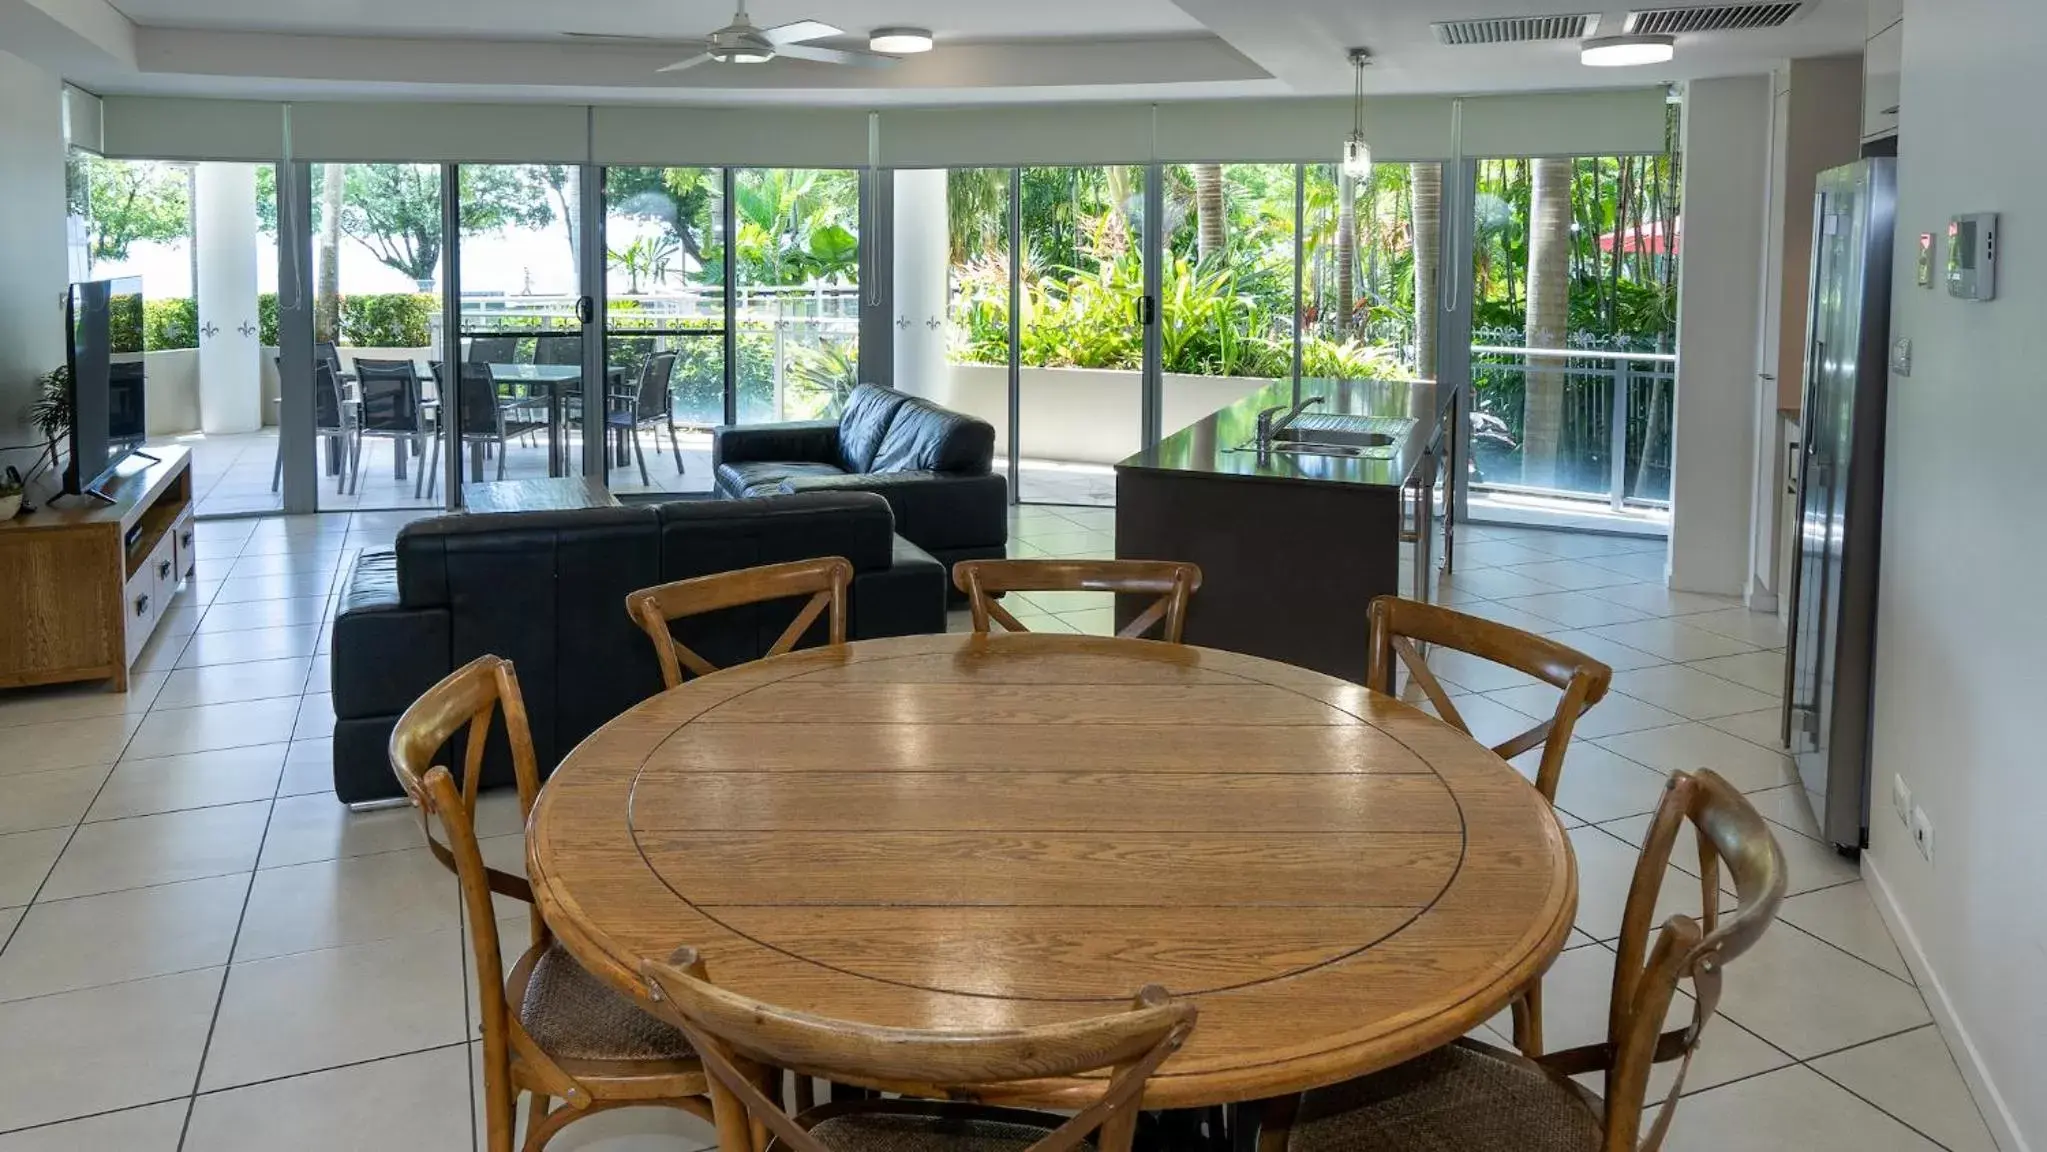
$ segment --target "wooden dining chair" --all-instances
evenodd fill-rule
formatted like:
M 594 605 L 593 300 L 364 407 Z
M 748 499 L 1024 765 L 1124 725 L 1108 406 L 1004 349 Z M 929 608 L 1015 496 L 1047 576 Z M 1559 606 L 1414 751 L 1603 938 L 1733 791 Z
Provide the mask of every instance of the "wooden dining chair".
M 1380 1073 L 1269 1105 L 1259 1143 L 1261 1152 L 1403 1152 L 1454 1148 L 1466 1152 L 1652 1152 L 1662 1146 L 1703 1029 L 1718 1009 L 1725 968 L 1755 944 L 1777 914 L 1786 890 L 1786 861 L 1768 825 L 1740 792 L 1712 771 L 1673 774 L 1647 832 L 1625 907 L 1610 998 L 1607 1036 L 1602 1042 L 1530 1058 L 1467 1039 Z M 1703 902 L 1701 919 L 1676 914 L 1659 927 L 1651 921 L 1677 837 L 1688 822 L 1698 837 Z M 1681 1062 L 1659 1108 L 1644 1134 L 1645 1098 L 1653 1064 Z M 1692 1014 L 1686 1026 L 1664 1032 L 1667 1014 L 1683 983 L 1690 983 Z M 1718 870 L 1724 863 L 1738 891 L 1735 911 L 1719 915 Z M 1597 1071 L 1605 1078 L 1600 1099 L 1579 1086 L 1571 1077 Z
M 810 596 L 791 623 L 770 646 L 767 657 L 789 652 L 828 608 L 828 643 L 841 646 L 847 639 L 847 592 L 854 572 L 850 561 L 840 557 L 827 557 L 738 570 L 682 580 L 636 591 L 626 597 L 627 614 L 646 632 L 654 644 L 665 687 L 674 688 L 682 682 L 685 670 L 699 677 L 718 670 L 716 666 L 674 636 L 672 621 L 728 608 L 802 596 Z
M 1141 989 L 1130 1009 L 1083 1020 L 975 1033 L 888 1027 L 831 1019 L 768 1004 L 715 984 L 696 950 L 684 946 L 666 961 L 647 960 L 641 965 L 661 1014 L 684 1031 L 700 1053 L 710 1078 L 721 1152 L 746 1152 L 761 1148 L 799 1152 L 877 1152 L 884 1149 L 957 1149 L 961 1152 L 1065 1152 L 1085 1146 L 1103 1152 L 1129 1152 L 1147 1079 L 1183 1045 L 1195 1022 L 1196 1008 L 1154 985 Z M 1071 1116 L 977 1103 L 1001 1096 L 1004 1085 L 1107 1071 L 1100 1097 Z M 782 1068 L 804 1077 L 944 1100 L 874 1097 L 787 1111 L 777 1103 Z
M 1117 633 L 1123 638 L 1140 638 L 1155 625 L 1161 625 L 1161 641 L 1180 643 L 1191 595 L 1201 587 L 1202 570 L 1193 563 L 1144 560 L 967 560 L 953 566 L 954 585 L 969 597 L 973 631 L 988 634 L 993 620 L 1012 633 L 1029 630 L 994 598 L 1005 592 L 1087 591 L 1155 595 L 1158 599 Z
M 1431 669 L 1417 643 L 1455 650 L 1513 669 L 1558 688 L 1561 693 L 1553 716 L 1492 747 L 1492 752 L 1507 760 L 1539 746 L 1543 750 L 1533 785 L 1553 806 L 1575 722 L 1607 694 L 1613 673 L 1609 666 L 1551 639 L 1473 615 L 1394 596 L 1375 597 L 1368 608 L 1370 657 L 1367 688 L 1388 695 L 1395 695 L 1396 660 L 1407 669 L 1413 685 L 1421 690 L 1439 718 L 1469 735 L 1472 731 Z M 1538 981 L 1514 1005 L 1514 1040 L 1526 1056 L 1541 1052 L 1541 989 Z
M 462 667 L 425 692 L 401 715 L 388 745 L 392 768 L 410 800 L 419 809 L 429 848 L 459 877 L 481 1010 L 487 1152 L 510 1152 L 514 1145 L 518 1095 L 528 1093 L 525 1152 L 536 1152 L 566 1126 L 584 1117 L 624 1106 L 671 1106 L 712 1121 L 705 1072 L 683 1033 L 591 976 L 555 939 L 535 906 L 531 907 L 531 942 L 505 976 L 494 894 L 534 905 L 531 887 L 525 877 L 486 866 L 473 828 L 483 756 L 495 713 L 502 712 L 522 816 L 530 816 L 539 785 L 532 741 L 513 665 L 488 654 Z M 458 736 L 465 742 L 461 783 L 434 760 Z

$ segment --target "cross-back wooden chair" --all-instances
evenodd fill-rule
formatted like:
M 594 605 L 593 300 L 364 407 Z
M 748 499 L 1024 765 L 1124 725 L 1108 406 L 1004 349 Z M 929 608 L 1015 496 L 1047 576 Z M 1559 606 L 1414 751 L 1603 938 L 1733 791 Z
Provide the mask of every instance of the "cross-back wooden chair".
M 847 591 L 854 572 L 850 561 L 840 557 L 828 557 L 744 569 L 682 580 L 636 591 L 626 597 L 627 614 L 647 633 L 656 650 L 665 687 L 675 688 L 687 673 L 703 677 L 719 668 L 675 637 L 671 625 L 674 620 L 740 606 L 803 596 L 810 597 L 765 655 L 786 654 L 828 608 L 828 643 L 841 646 L 847 639 Z
M 722 1152 L 767 1148 L 789 1152 L 850 1152 L 887 1147 L 1025 1152 L 1066 1152 L 1083 1147 L 1091 1133 L 1098 1152 L 1128 1152 L 1134 1136 L 1145 1082 L 1184 1042 L 1196 1019 L 1195 1005 L 1147 985 L 1127 1011 L 1066 1023 L 974 1033 L 882 1027 L 820 1017 L 760 1002 L 714 984 L 696 950 L 684 946 L 666 961 L 647 960 L 641 966 L 662 1014 L 689 1035 L 709 1072 Z M 1107 1069 L 1102 1096 L 1071 1116 L 972 1103 L 1004 1085 Z M 775 1103 L 784 1068 L 798 1075 L 945 1100 L 880 1098 L 839 1101 L 791 1113 Z
M 1140 638 L 1155 625 L 1161 625 L 1160 640 L 1180 643 L 1189 602 L 1202 583 L 1201 569 L 1193 563 L 1144 560 L 1025 560 L 969 560 L 955 564 L 952 577 L 957 588 L 969 596 L 973 631 L 990 633 L 992 620 L 1013 633 L 1029 630 L 994 598 L 1006 592 L 1088 591 L 1155 595 L 1157 599 L 1117 634 L 1126 638 Z
M 707 1078 L 683 1034 L 591 976 L 554 939 L 535 905 L 531 913 L 531 941 L 506 977 L 493 894 L 534 904 L 526 878 L 486 866 L 473 828 L 482 761 L 494 714 L 502 711 L 522 815 L 530 815 L 539 784 L 531 736 L 513 665 L 488 654 L 453 672 L 417 699 L 400 718 L 389 743 L 393 771 L 417 809 L 432 853 L 459 876 L 482 1014 L 487 1150 L 509 1152 L 514 1146 L 518 1094 L 529 1093 L 524 1150 L 540 1150 L 564 1127 L 582 1117 L 625 1106 L 654 1105 L 679 1108 L 711 1121 Z M 433 760 L 452 738 L 466 736 L 462 782 Z
M 1389 695 L 1395 694 L 1395 660 L 1404 666 L 1441 719 L 1469 735 L 1470 728 L 1431 669 L 1416 642 L 1457 650 L 1513 669 L 1558 688 L 1561 692 L 1554 715 L 1490 749 L 1505 760 L 1540 746 L 1543 752 L 1533 785 L 1553 805 L 1576 720 L 1604 697 L 1611 683 L 1612 671 L 1607 665 L 1556 641 L 1481 617 L 1394 596 L 1380 596 L 1369 605 L 1370 659 L 1367 688 Z M 1541 1052 L 1541 989 L 1538 981 L 1514 1005 L 1514 1040 L 1526 1055 Z
M 1392 1069 L 1269 1107 L 1260 1140 L 1260 1152 L 1327 1152 L 1363 1148 L 1384 1152 L 1454 1148 L 1464 1152 L 1657 1152 L 1665 1138 L 1703 1029 L 1718 1009 L 1725 968 L 1755 943 L 1775 918 L 1785 893 L 1787 866 L 1769 826 L 1740 792 L 1714 772 L 1674 773 L 1646 835 L 1627 900 L 1611 992 L 1607 1036 L 1602 1042 L 1531 1058 L 1465 1039 Z M 1697 834 L 1701 864 L 1702 916 L 1675 915 L 1657 927 L 1652 917 L 1677 837 L 1688 822 Z M 1653 1064 L 1681 1061 L 1657 1113 L 1644 1129 L 1647 1089 Z M 1667 1012 L 1685 982 L 1694 998 L 1690 1021 L 1678 1029 L 1664 1031 Z M 1724 864 L 1738 890 L 1736 909 L 1719 915 L 1718 871 Z M 1594 1072 L 1604 1075 L 1603 1093 L 1596 1098 L 1569 1077 Z

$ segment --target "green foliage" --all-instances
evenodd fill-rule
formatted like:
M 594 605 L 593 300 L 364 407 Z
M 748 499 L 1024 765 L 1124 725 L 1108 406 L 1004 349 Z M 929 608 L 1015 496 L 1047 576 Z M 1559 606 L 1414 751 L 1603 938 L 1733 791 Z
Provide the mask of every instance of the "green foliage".
M 87 257 L 90 264 L 128 259 L 131 246 L 138 241 L 169 242 L 189 236 L 191 226 L 189 185 L 185 173 L 165 163 L 109 160 L 83 153 L 74 154 L 66 177 L 70 213 L 85 220 Z
M 670 235 L 642 236 L 623 247 L 607 250 L 607 258 L 610 265 L 626 272 L 629 281 L 627 292 L 631 295 L 638 295 L 642 290 L 642 279 L 657 283 L 667 278 L 670 269 L 681 248 L 680 241 Z
M 441 306 L 438 296 L 428 293 L 414 294 L 382 294 L 347 296 L 343 298 L 340 314 L 340 328 L 343 342 L 357 347 L 383 347 L 416 348 L 428 346 L 431 336 L 431 319 Z
M 741 284 L 785 286 L 812 283 L 854 283 L 858 276 L 858 193 L 857 174 L 843 170 L 747 169 L 735 173 L 735 200 L 737 272 Z M 723 254 L 715 249 L 706 254 L 707 265 L 723 260 Z
M 198 344 L 198 320 L 196 304 L 191 297 L 145 300 L 144 309 L 144 348 L 151 351 L 196 348 Z
M 71 371 L 68 365 L 62 365 L 37 378 L 37 396 L 29 408 L 28 415 L 30 422 L 47 442 L 56 442 L 68 434 L 72 421 Z
M 821 343 L 815 347 L 797 347 L 787 369 L 787 379 L 793 393 L 791 407 L 798 407 L 817 418 L 837 416 L 859 381 L 857 352 L 852 348 L 833 343 Z

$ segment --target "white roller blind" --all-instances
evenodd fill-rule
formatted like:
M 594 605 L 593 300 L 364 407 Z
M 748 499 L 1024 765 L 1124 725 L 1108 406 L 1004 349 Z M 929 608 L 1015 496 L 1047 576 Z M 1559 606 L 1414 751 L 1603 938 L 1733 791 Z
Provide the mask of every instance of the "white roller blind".
M 1666 92 L 1661 88 L 1465 98 L 1463 121 L 1464 153 L 1469 156 L 1570 156 L 1659 153 L 1665 149 Z
M 588 109 L 579 105 L 513 105 L 448 103 L 296 102 L 291 105 L 291 147 L 294 158 L 322 161 L 447 161 L 493 163 L 583 163 L 588 155 Z
M 98 153 L 104 149 L 102 104 L 100 98 L 90 93 L 67 84 L 63 89 L 63 126 L 67 146 Z
M 598 106 L 593 113 L 592 158 L 599 163 L 617 165 L 779 166 L 831 168 L 864 167 L 868 162 L 868 114 L 860 109 Z
M 1210 101 L 1159 105 L 1157 159 L 1168 162 L 1223 161 L 1254 162 L 1335 162 L 1353 122 L 1352 100 L 1318 98 L 1262 101 Z M 1387 160 L 1420 160 L 1444 158 L 1450 154 L 1451 101 L 1437 98 L 1377 98 L 1366 102 L 1365 129 L 1376 157 Z
M 273 102 L 240 101 L 116 95 L 102 99 L 105 154 L 110 157 L 179 160 L 265 161 L 283 156 L 283 105 Z
M 1075 164 L 1145 163 L 1152 152 L 1152 105 L 1117 102 L 1113 104 L 884 110 L 881 114 L 880 146 L 883 166 L 903 168 Z

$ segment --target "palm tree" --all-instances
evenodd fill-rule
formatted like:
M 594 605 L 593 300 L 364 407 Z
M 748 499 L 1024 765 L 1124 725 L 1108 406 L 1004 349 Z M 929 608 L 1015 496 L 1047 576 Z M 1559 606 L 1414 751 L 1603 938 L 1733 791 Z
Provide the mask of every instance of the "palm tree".
M 1227 241 L 1222 166 L 1218 164 L 1197 164 L 1192 166 L 1195 189 L 1195 207 L 1197 222 L 1197 251 L 1199 259 L 1206 260 L 1220 256 Z
M 1351 331 L 1355 313 L 1356 259 L 1356 180 L 1339 170 L 1337 175 L 1338 189 L 1338 206 L 1335 245 L 1335 277 L 1337 294 L 1332 339 L 1342 340 Z
M 343 198 L 346 176 L 346 165 L 328 162 L 323 168 L 320 231 L 315 292 L 315 340 L 335 342 L 338 338 L 340 304 L 339 283 L 339 253 L 342 230 Z
M 1527 348 L 1563 348 L 1568 337 L 1571 245 L 1573 162 L 1568 159 L 1533 160 L 1529 218 L 1528 283 L 1525 334 Z M 1525 373 L 1523 432 L 1523 483 L 1546 488 L 1554 484 L 1562 427 L 1566 361 L 1561 357 L 1529 356 Z
M 1413 270 L 1413 296 L 1415 355 L 1415 370 L 1422 379 L 1434 379 L 1437 368 L 1437 302 L 1439 294 L 1439 250 L 1441 219 L 1441 166 L 1431 162 L 1410 164 L 1410 183 L 1414 231 Z

